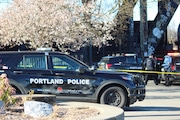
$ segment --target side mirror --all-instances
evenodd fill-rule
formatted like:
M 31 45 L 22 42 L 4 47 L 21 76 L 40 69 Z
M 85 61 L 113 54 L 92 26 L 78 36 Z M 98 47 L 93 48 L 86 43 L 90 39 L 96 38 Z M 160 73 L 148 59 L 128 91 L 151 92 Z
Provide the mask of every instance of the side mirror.
M 86 69 L 84 67 L 80 66 L 77 71 L 81 74 L 85 73 Z
M 97 70 L 97 66 L 96 65 L 92 65 L 90 68 L 90 70 L 93 70 L 91 71 L 96 70 Z

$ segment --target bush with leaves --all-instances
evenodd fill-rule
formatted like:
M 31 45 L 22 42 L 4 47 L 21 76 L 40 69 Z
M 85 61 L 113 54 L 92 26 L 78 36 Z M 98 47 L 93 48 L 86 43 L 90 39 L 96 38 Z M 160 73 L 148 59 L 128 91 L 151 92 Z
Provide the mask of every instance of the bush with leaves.
M 12 96 L 12 95 L 16 93 L 14 88 L 9 84 L 9 81 L 6 74 L 4 74 L 4 73 L 0 75 L 0 101 L 1 99 L 4 103 L 6 107 L 8 106 L 16 103 L 16 98 Z

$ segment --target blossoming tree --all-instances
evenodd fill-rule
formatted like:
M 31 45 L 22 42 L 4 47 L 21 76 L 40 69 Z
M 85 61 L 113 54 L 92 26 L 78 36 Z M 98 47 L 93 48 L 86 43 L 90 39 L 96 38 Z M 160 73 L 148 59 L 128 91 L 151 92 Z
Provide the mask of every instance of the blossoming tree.
M 1 47 L 9 46 L 14 47 L 12 46 L 19 45 L 28 44 L 30 49 L 34 49 L 38 47 L 42 47 L 46 46 L 51 47 L 55 46 L 59 48 L 63 52 L 70 50 L 71 51 L 77 50 L 89 43 L 91 39 L 92 45 L 100 46 L 106 42 L 106 40 L 111 40 L 113 39 L 110 33 L 114 25 L 112 21 L 108 21 L 101 20 L 102 15 L 104 19 L 108 19 L 108 15 L 98 13 L 94 12 L 96 8 L 93 4 L 85 4 L 81 3 L 71 0 L 14 0 L 10 6 L 1 13 L 0 18 L 0 43 Z

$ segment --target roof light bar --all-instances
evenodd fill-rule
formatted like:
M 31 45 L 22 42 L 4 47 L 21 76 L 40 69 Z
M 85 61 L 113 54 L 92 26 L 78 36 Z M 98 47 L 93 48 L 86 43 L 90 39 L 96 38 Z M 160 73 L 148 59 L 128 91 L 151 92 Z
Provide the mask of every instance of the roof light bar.
M 174 53 L 168 53 L 169 56 L 175 56 L 173 57 L 177 56 L 180 56 L 180 53 L 176 52 Z
M 36 51 L 52 51 L 52 48 L 37 48 Z

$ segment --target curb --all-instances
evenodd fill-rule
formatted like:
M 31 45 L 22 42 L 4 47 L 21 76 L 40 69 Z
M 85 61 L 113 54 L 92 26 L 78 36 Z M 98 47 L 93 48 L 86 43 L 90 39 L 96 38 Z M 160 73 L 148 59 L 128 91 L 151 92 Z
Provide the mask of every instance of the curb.
M 100 111 L 100 114 L 96 116 L 92 117 L 91 117 L 85 120 L 124 120 L 124 110 L 120 108 L 108 105 L 94 103 L 80 102 L 61 102 L 57 104 L 62 104 L 67 106 L 76 107 L 89 107 L 94 108 Z

